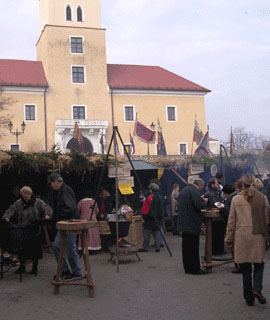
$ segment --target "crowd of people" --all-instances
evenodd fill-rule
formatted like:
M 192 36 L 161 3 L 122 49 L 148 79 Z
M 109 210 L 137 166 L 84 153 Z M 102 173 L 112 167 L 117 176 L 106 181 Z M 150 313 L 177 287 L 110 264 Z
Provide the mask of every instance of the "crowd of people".
M 95 221 L 100 220 L 104 220 L 111 210 L 106 200 L 111 195 L 105 190 L 101 190 L 98 201 L 93 200 L 90 190 L 85 192 L 85 197 L 77 203 L 76 197 L 72 188 L 66 184 L 60 174 L 54 173 L 49 176 L 48 183 L 52 192 L 49 196 L 49 204 L 35 196 L 32 190 L 29 186 L 25 186 L 20 189 L 16 187 L 16 197 L 14 202 L 3 215 L 2 219 L 5 223 L 14 227 L 5 241 L 6 245 L 4 249 L 17 256 L 19 261 L 19 267 L 14 273 L 19 274 L 26 273 L 26 260 L 32 260 L 32 270 L 28 273 L 37 275 L 38 271 L 38 261 L 42 258 L 41 233 L 41 225 L 47 220 L 53 220 L 54 224 L 59 221 L 69 221 L 73 219 L 83 219 Z M 77 277 L 81 277 L 81 268 L 78 254 L 82 248 L 81 247 L 80 238 L 78 242 L 76 235 L 68 235 L 65 257 L 62 269 L 62 279 L 69 279 Z M 88 230 L 87 242 L 89 253 L 101 250 L 102 236 L 100 236 L 98 228 L 92 228 Z M 61 242 L 61 231 L 56 231 L 53 236 L 53 249 L 56 260 L 58 261 Z M 109 245 L 105 242 L 104 248 Z
M 250 174 L 246 174 L 233 185 L 223 183 L 223 174 L 218 172 L 214 178 L 209 179 L 206 189 L 204 180 L 198 178 L 192 183 L 181 189 L 178 184 L 173 184 L 170 198 L 171 206 L 172 232 L 173 236 L 182 235 L 182 255 L 183 267 L 186 274 L 197 275 L 203 275 L 207 274 L 200 266 L 200 237 L 205 219 L 201 210 L 219 208 L 220 218 L 212 222 L 212 255 L 221 255 L 231 252 L 234 258 L 235 268 L 232 273 L 242 273 L 244 298 L 249 306 L 253 305 L 256 298 L 261 304 L 266 304 L 266 298 L 262 295 L 263 283 L 264 259 L 266 247 L 266 239 L 269 233 L 270 174 L 264 182 Z M 107 215 L 112 212 L 109 200 L 110 195 L 108 191 L 102 190 L 97 201 L 92 198 L 91 192 L 87 190 L 83 199 L 78 202 L 71 187 L 65 184 L 61 174 L 55 173 L 49 176 L 49 185 L 54 194 L 54 201 L 48 204 L 34 195 L 32 189 L 26 185 L 20 189 L 20 194 L 5 213 L 2 219 L 7 223 L 22 227 L 23 233 L 18 233 L 16 237 L 16 246 L 19 262 L 19 267 L 14 273 L 26 273 L 25 261 L 31 259 L 32 267 L 30 274 L 38 274 L 38 260 L 42 258 L 42 253 L 40 239 L 40 221 L 53 219 L 59 221 L 77 219 L 83 219 L 95 221 L 106 219 Z M 148 195 L 140 199 L 142 204 L 141 213 L 143 220 L 143 245 L 139 252 L 149 252 L 151 233 L 154 237 L 154 245 L 155 252 L 160 252 L 160 248 L 164 245 L 163 220 L 166 213 L 165 199 L 158 180 L 152 180 L 148 188 Z M 75 235 L 68 235 L 65 259 L 62 270 L 62 279 L 69 279 L 82 276 L 78 252 L 82 249 Z M 107 250 L 110 242 L 109 236 L 100 236 L 98 228 L 90 228 L 88 234 L 87 243 L 89 252 L 97 252 L 102 248 Z M 61 240 L 61 232 L 57 231 L 54 241 L 54 254 L 58 262 Z
M 193 275 L 207 275 L 206 271 L 202 270 L 200 266 L 200 237 L 205 219 L 202 209 L 219 209 L 220 218 L 212 220 L 212 255 L 224 255 L 228 252 L 233 254 L 235 265 L 234 273 L 241 273 L 243 278 L 243 294 L 248 306 L 253 306 L 255 298 L 262 304 L 266 304 L 266 299 L 262 293 L 263 283 L 264 257 L 267 245 L 267 235 L 269 235 L 269 219 L 270 179 L 265 180 L 264 182 L 250 174 L 246 174 L 234 184 L 223 184 L 223 174 L 218 172 L 214 178 L 210 178 L 204 191 L 205 182 L 198 178 L 192 183 L 180 190 L 179 184 L 173 184 L 171 195 L 171 215 L 173 226 L 173 235 L 182 235 L 182 260 L 185 273 Z M 160 251 L 160 238 L 163 234 L 161 228 L 165 210 L 162 203 L 164 200 L 157 184 L 151 183 L 149 187 L 149 196 L 143 200 L 142 214 L 144 221 L 144 242 L 140 252 L 148 252 L 151 232 L 154 236 L 156 253 Z

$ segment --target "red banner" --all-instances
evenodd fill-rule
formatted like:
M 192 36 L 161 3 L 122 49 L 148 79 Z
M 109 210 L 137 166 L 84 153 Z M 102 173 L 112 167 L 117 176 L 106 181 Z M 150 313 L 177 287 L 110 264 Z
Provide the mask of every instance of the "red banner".
M 155 141 L 155 131 L 153 131 L 150 129 L 149 129 L 144 125 L 138 121 L 136 121 L 135 126 L 135 135 L 141 140 L 147 143 L 154 143 Z

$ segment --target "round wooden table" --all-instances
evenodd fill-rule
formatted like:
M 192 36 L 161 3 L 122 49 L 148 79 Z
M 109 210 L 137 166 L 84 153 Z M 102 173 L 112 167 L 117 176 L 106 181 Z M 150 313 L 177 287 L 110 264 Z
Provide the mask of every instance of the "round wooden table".
M 87 243 L 87 239 L 88 229 L 95 226 L 88 221 L 84 220 L 76 220 L 72 221 L 63 221 L 57 222 L 56 227 L 61 233 L 61 241 L 59 257 L 57 268 L 56 278 L 52 283 L 54 286 L 54 294 L 58 294 L 61 285 L 72 285 L 87 286 L 89 290 L 89 296 L 94 297 L 95 282 L 91 274 L 89 256 Z M 82 254 L 84 262 L 85 272 L 85 276 L 65 280 L 61 279 L 63 262 L 66 250 L 67 240 L 67 235 L 77 235 L 81 238 L 82 250 Z M 86 278 L 86 283 L 78 282 L 78 281 L 83 279 Z

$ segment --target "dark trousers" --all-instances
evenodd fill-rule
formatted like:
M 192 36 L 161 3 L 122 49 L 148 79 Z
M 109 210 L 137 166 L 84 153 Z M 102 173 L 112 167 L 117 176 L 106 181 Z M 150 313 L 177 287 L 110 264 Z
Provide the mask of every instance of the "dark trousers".
M 243 294 L 245 299 L 247 300 L 254 299 L 253 296 L 253 290 L 260 292 L 262 292 L 261 291 L 263 287 L 262 285 L 264 268 L 264 264 L 263 262 L 261 263 L 255 263 L 253 264 L 254 268 L 253 273 L 253 287 L 252 284 L 252 264 L 250 263 L 244 263 L 240 264 L 240 268 L 242 272 L 243 280 Z
M 186 233 L 182 233 L 182 257 L 184 269 L 186 273 L 192 273 L 196 272 L 200 270 L 200 266 L 199 247 L 199 235 L 192 234 Z
M 178 215 L 176 215 L 172 217 L 173 219 L 173 235 L 177 235 L 179 234 L 178 227 Z
M 145 227 L 143 231 L 144 233 L 144 238 L 143 249 L 147 250 L 149 249 L 150 239 L 151 234 L 153 233 L 155 242 L 155 249 L 159 250 L 160 248 L 160 232 L 159 230 L 155 230 L 145 229 Z
M 224 221 L 213 221 L 212 224 L 212 254 L 215 255 L 223 254 L 224 252 Z

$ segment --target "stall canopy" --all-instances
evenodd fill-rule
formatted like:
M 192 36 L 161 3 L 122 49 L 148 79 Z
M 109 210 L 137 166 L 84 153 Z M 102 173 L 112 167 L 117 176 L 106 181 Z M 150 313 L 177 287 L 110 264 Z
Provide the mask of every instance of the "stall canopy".
M 147 170 L 158 170 L 159 167 L 157 166 L 142 160 L 132 160 L 132 163 L 136 171 Z M 132 169 L 131 164 L 128 162 L 129 165 L 132 171 Z

